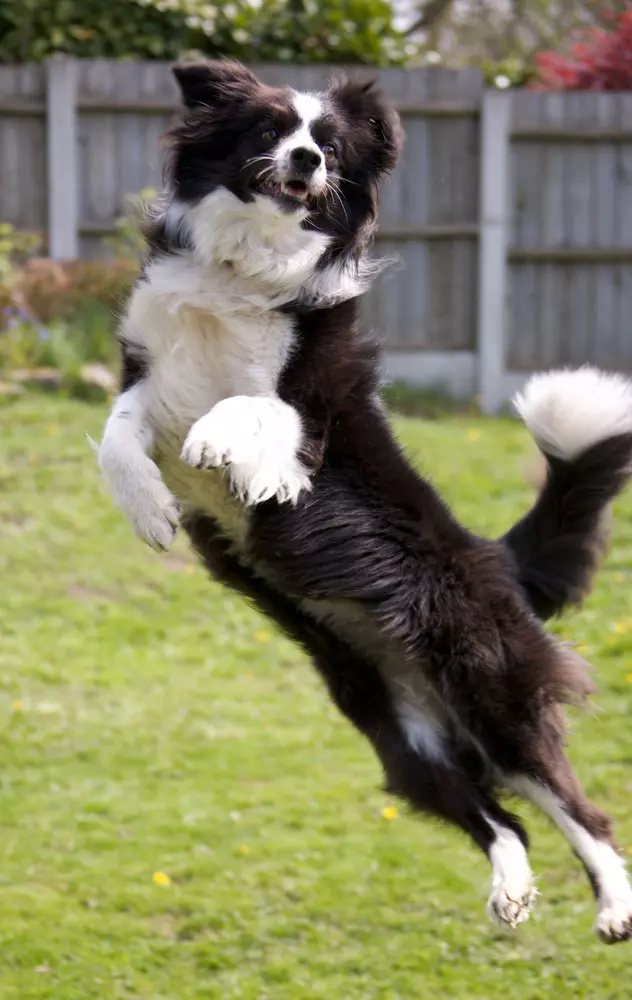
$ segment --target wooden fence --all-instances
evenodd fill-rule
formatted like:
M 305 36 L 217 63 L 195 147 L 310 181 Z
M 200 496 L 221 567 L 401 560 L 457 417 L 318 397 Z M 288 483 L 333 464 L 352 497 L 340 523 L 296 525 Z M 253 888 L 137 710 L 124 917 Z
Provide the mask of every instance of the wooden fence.
M 443 386 L 457 395 L 480 395 L 484 409 L 495 411 L 534 369 L 591 361 L 610 369 L 632 369 L 632 94 L 550 94 L 486 92 L 478 70 L 451 71 L 434 68 L 380 71 L 381 84 L 400 110 L 408 138 L 404 158 L 384 193 L 377 252 L 395 260 L 368 297 L 366 319 L 386 338 L 389 373 L 410 382 Z M 159 141 L 177 102 L 176 88 L 164 63 L 57 60 L 43 66 L 0 66 L 0 220 L 47 233 L 49 252 L 55 258 L 98 257 L 106 253 L 102 240 L 111 233 L 126 194 L 160 184 Z M 265 80 L 311 90 L 322 87 L 334 68 L 254 67 Z

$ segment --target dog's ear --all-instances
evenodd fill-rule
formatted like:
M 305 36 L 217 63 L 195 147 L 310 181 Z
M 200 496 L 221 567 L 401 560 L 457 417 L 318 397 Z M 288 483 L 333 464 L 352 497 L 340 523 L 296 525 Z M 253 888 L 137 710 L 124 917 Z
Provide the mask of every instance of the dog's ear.
M 354 126 L 368 128 L 375 142 L 381 149 L 380 159 L 385 170 L 391 170 L 396 164 L 404 144 L 404 133 L 399 116 L 394 107 L 381 93 L 375 79 L 361 80 L 343 78 L 332 82 L 329 89 L 330 97 L 341 106 Z
M 228 61 L 203 61 L 177 64 L 172 67 L 172 71 L 178 83 L 184 103 L 189 108 L 204 105 L 211 106 L 233 99 L 259 83 L 256 78 L 248 68 L 237 62 Z

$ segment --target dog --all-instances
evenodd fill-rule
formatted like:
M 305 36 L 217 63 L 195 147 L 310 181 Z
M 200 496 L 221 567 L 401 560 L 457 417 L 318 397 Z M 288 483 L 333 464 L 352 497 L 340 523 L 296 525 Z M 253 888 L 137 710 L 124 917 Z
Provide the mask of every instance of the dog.
M 527 919 L 536 898 L 524 827 L 498 800 L 505 791 L 533 802 L 558 826 L 583 864 L 597 901 L 596 933 L 608 943 L 632 936 L 632 890 L 607 817 L 587 800 L 564 754 L 564 703 L 583 700 L 591 688 L 587 667 L 575 651 L 546 634 L 541 623 L 587 593 L 600 559 L 602 514 L 628 480 L 632 465 L 632 383 L 589 367 L 535 375 L 515 403 L 547 462 L 547 477 L 531 511 L 502 538 L 483 540 L 459 525 L 429 482 L 414 472 L 396 444 L 380 399 L 380 349 L 357 330 L 358 303 L 375 270 L 366 252 L 376 225 L 380 185 L 397 162 L 404 136 L 396 113 L 373 83 L 342 78 L 317 95 L 262 84 L 247 68 L 232 62 L 180 64 L 173 69 L 182 94 L 182 113 L 168 135 L 165 194 L 147 224 L 148 257 L 121 324 L 122 387 L 105 426 L 98 459 L 115 501 L 141 539 L 158 549 L 168 549 L 180 523 L 213 576 L 243 594 L 310 654 L 340 712 L 373 744 L 392 794 L 463 829 L 487 856 L 493 872 L 487 912 L 499 923 L 515 927 Z

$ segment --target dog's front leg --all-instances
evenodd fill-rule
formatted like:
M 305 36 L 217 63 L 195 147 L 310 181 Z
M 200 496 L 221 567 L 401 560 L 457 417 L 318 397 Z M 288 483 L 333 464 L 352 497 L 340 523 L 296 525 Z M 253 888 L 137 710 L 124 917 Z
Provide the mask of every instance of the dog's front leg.
M 183 461 L 198 469 L 226 466 L 229 472 L 232 487 L 245 504 L 254 505 L 275 497 L 278 501 L 295 503 L 302 491 L 310 489 L 310 474 L 300 459 L 303 437 L 301 419 L 297 411 L 275 395 L 267 396 L 235 396 L 223 399 L 193 425 L 184 443 L 181 456 Z
M 158 467 L 150 457 L 154 442 L 152 429 L 146 417 L 143 399 L 145 385 L 141 380 L 121 394 L 116 401 L 105 426 L 99 453 L 99 463 L 115 501 L 138 536 L 155 549 L 164 550 L 170 547 L 175 537 L 179 516 L 179 504 L 162 480 Z

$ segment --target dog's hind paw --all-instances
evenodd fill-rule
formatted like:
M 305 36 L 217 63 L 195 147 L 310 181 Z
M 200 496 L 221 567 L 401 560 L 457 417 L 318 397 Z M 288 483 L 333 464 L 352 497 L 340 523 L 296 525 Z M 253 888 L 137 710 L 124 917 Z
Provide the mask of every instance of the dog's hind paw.
M 632 901 L 628 899 L 614 901 L 600 910 L 597 917 L 595 928 L 597 934 L 601 941 L 607 944 L 612 944 L 629 940 L 632 936 Z
M 528 920 L 535 903 L 537 893 L 532 883 L 517 887 L 509 886 L 506 882 L 492 888 L 487 907 L 488 914 L 494 922 L 500 926 L 508 926 L 514 929 L 520 924 Z

